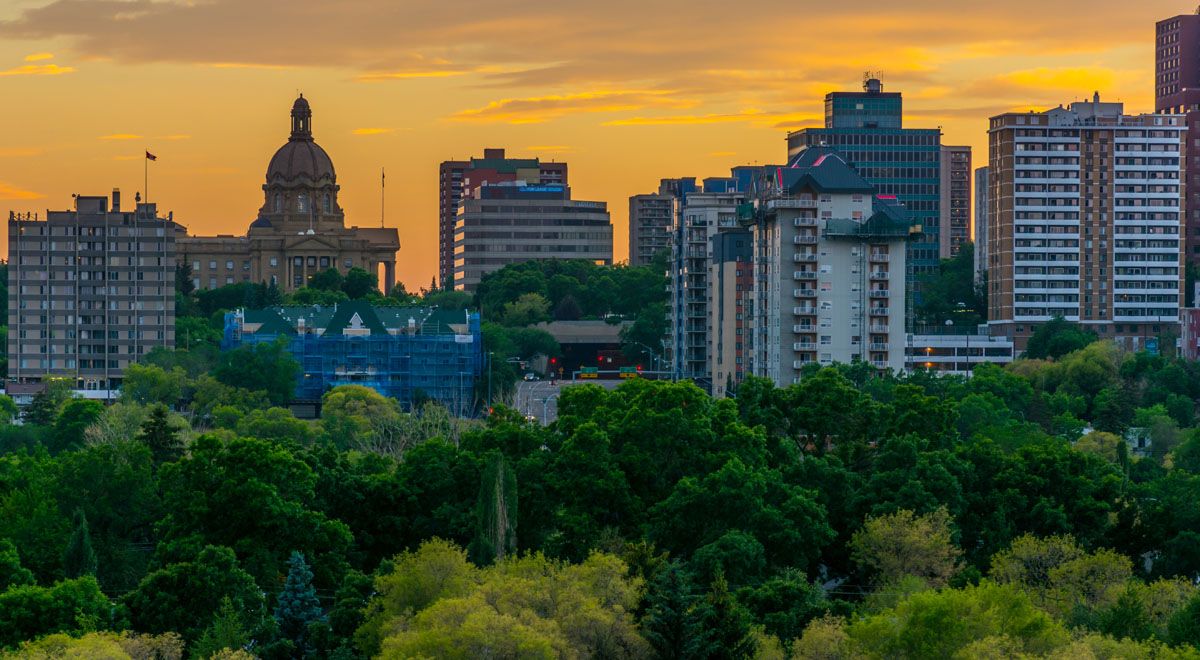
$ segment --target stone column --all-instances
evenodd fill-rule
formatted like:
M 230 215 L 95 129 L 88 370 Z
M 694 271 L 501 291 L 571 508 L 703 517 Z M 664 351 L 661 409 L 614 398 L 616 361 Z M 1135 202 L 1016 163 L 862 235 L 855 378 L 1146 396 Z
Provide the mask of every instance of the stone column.
M 396 278 L 396 271 L 395 273 L 396 264 L 394 260 L 385 262 L 385 287 L 384 294 L 389 295 L 394 286 Z

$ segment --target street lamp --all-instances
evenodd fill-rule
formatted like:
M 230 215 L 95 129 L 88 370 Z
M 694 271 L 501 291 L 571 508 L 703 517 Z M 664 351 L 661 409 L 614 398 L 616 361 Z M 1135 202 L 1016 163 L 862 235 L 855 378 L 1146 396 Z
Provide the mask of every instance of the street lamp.
M 652 366 L 657 358 L 653 350 L 648 346 L 640 342 L 631 341 L 627 342 L 642 347 L 646 349 L 650 355 L 651 359 Z M 659 370 L 661 371 L 662 364 L 659 358 Z

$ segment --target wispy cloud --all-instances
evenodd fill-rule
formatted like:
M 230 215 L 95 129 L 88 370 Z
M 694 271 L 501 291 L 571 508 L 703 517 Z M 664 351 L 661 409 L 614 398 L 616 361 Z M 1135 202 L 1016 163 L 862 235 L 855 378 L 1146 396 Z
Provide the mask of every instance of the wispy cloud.
M 295 65 L 257 63 L 249 62 L 198 62 L 196 65 L 215 68 L 255 69 L 279 70 L 294 69 Z
M 108 140 L 118 140 L 137 139 L 142 137 L 141 135 L 131 134 L 111 134 L 109 135 L 101 136 L 97 139 Z
M 43 76 L 67 74 L 75 71 L 74 67 L 63 67 L 53 63 L 42 65 L 25 65 L 4 71 L 0 71 L 0 75 L 38 75 Z
M 493 122 L 504 122 L 512 124 L 537 123 L 572 114 L 627 111 L 653 107 L 683 108 L 695 106 L 697 101 L 675 98 L 671 90 L 622 90 L 618 91 L 599 91 L 557 95 L 504 99 L 492 102 L 481 108 L 464 110 L 456 113 L 448 118 L 458 121 Z
M 379 82 L 393 80 L 398 80 L 420 78 L 440 78 L 464 75 L 473 71 L 468 70 L 435 70 L 431 71 L 426 71 L 370 72 L 357 75 L 351 79 L 357 82 Z
M 46 196 L 36 192 L 21 189 L 11 184 L 0 181 L 0 200 L 25 200 L 42 198 Z
M 54 58 L 54 55 L 50 53 L 37 53 L 28 55 L 24 59 L 24 61 L 35 61 Z

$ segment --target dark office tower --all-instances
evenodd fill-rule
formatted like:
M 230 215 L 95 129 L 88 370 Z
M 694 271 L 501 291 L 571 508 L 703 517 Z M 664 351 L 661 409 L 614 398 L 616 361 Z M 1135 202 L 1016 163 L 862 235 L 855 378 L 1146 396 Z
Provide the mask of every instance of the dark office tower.
M 868 76 L 862 92 L 832 92 L 825 97 L 825 127 L 802 129 L 788 134 L 788 155 L 791 162 L 806 148 L 824 146 L 835 148 L 874 188 L 878 196 L 894 196 L 903 204 L 911 221 L 923 230 L 908 246 L 908 272 L 905 277 L 910 287 L 924 275 L 936 272 L 943 249 L 941 233 L 950 223 L 949 209 L 942 209 L 941 180 L 942 145 L 940 129 L 905 129 L 902 124 L 902 94 L 893 92 L 885 93 L 879 80 Z M 955 153 L 962 154 L 962 148 L 955 147 Z
M 1156 23 L 1155 109 L 1157 113 L 1185 114 L 1188 134 L 1187 147 L 1194 147 L 1200 139 L 1200 15 L 1177 15 Z M 1188 176 L 1184 183 L 1185 239 L 1185 261 L 1190 265 L 1200 262 L 1200 166 L 1200 149 L 1189 149 L 1187 168 Z M 1186 291 L 1187 300 L 1191 303 L 1192 291 Z
M 439 284 L 442 289 L 455 289 L 455 226 L 458 209 L 464 190 L 494 183 L 524 181 L 528 186 L 551 185 L 568 185 L 567 163 L 545 163 L 536 158 L 528 159 L 505 158 L 505 149 L 485 149 L 483 158 L 473 158 L 467 161 L 443 161 L 439 168 Z

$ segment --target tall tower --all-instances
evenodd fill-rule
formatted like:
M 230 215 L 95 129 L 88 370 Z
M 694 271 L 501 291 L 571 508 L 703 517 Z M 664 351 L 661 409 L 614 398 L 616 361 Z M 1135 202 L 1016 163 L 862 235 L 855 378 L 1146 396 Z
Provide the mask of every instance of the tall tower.
M 1187 145 L 1194 145 L 1200 137 L 1200 15 L 1180 15 L 1160 21 L 1156 25 L 1155 50 L 1155 113 L 1185 114 L 1188 134 Z M 1183 186 L 1183 203 L 1185 242 L 1185 260 L 1189 265 L 1200 262 L 1200 173 L 1200 162 L 1195 155 L 1191 155 L 1187 164 L 1192 171 L 1188 174 Z M 1189 306 L 1196 304 L 1190 291 L 1185 291 L 1185 303 Z
M 264 185 L 264 203 L 259 212 L 259 217 L 250 227 L 251 231 L 269 228 L 300 232 L 344 227 L 344 216 L 336 198 L 340 187 L 336 183 L 336 173 L 330 157 L 313 139 L 311 123 L 312 113 L 308 100 L 301 95 L 294 103 L 290 113 L 291 131 L 287 142 L 277 150 L 269 162 Z

